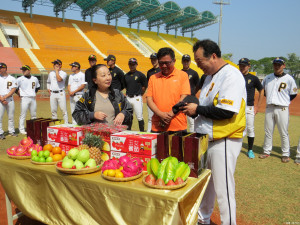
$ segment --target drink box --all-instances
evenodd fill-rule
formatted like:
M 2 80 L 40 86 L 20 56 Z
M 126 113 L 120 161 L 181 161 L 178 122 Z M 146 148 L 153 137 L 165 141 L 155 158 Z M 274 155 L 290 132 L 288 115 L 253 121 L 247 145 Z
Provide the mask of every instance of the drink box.
M 145 155 L 152 156 L 150 155 L 155 155 L 157 151 L 157 134 L 155 133 L 138 132 L 134 131 L 122 131 L 124 132 L 116 133 L 111 135 L 111 150 L 114 151 L 126 152 L 136 154 Z
M 193 134 L 194 133 L 189 133 L 181 131 L 182 132 L 178 132 L 171 136 L 171 143 L 170 152 L 170 156 L 176 157 L 179 161 L 183 161 L 183 157 L 184 153 L 183 150 L 184 148 L 185 138 Z
M 46 145 L 48 140 L 47 139 L 47 127 L 50 126 L 57 125 L 61 123 L 61 121 L 57 119 L 53 120 L 54 119 L 47 119 L 49 120 L 45 120 L 41 121 L 41 144 L 42 146 Z
M 47 135 L 48 141 L 68 144 L 68 145 L 72 145 L 76 146 L 81 144 L 84 137 L 83 134 L 81 127 L 72 125 L 70 124 L 63 124 L 61 125 L 51 126 L 47 128 Z
M 117 151 L 111 151 L 110 154 L 111 152 L 111 157 L 109 158 L 119 158 L 126 155 L 130 157 L 131 158 L 140 158 L 143 162 L 143 171 L 147 171 L 147 164 L 151 159 L 152 158 L 156 158 L 156 155 L 144 155 L 128 153 Z
M 163 132 L 158 134 L 157 137 L 157 159 L 161 162 L 171 154 L 172 138 L 173 135 L 175 135 L 175 132 L 169 131 L 165 132 Z
M 67 155 L 67 153 L 68 153 L 70 149 L 78 147 L 79 146 L 75 146 L 61 143 L 48 141 L 48 144 L 50 144 L 54 147 L 59 147 L 63 150 L 61 151 L 65 151 Z

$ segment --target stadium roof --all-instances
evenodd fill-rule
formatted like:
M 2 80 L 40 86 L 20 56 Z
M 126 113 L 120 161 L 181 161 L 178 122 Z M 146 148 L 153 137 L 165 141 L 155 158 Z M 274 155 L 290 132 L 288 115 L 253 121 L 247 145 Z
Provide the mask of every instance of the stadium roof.
M 106 13 L 106 19 L 109 24 L 112 19 L 117 19 L 124 15 L 128 16 L 128 23 L 130 27 L 135 23 L 139 23 L 143 21 L 147 21 L 147 24 L 150 31 L 153 26 L 159 26 L 164 24 L 167 32 L 170 30 L 181 28 L 182 33 L 197 30 L 217 22 L 217 17 L 208 11 L 200 12 L 193 7 L 186 7 L 181 9 L 176 2 L 170 1 L 162 4 L 157 0 L 50 0 L 54 5 L 54 11 L 57 16 L 59 12 L 64 12 L 70 5 L 75 4 L 80 7 L 82 16 L 84 20 L 88 16 L 92 16 L 99 11 L 102 10 Z M 25 9 L 34 4 L 37 0 L 22 0 L 22 4 Z

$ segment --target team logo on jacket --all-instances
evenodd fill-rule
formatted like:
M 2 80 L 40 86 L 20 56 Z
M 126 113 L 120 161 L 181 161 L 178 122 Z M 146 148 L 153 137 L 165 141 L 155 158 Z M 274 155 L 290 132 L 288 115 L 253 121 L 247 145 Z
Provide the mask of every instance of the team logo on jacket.
M 252 83 L 251 82 L 250 78 L 249 80 L 248 78 L 248 84 Z
M 135 76 L 135 80 L 139 79 L 137 78 L 139 77 Z
M 192 77 L 192 75 L 189 75 L 189 79 L 193 78 Z
M 84 97 L 83 99 L 82 97 L 78 100 L 82 103 L 84 103 L 85 99 L 84 101 Z
M 118 74 L 114 73 L 114 77 Z
M 279 93 L 281 90 L 281 89 L 285 89 L 287 85 L 287 84 L 283 82 L 281 83 L 280 84 L 278 90 Z
M 296 92 L 297 94 L 297 88 L 295 88 L 294 87 L 293 92 Z

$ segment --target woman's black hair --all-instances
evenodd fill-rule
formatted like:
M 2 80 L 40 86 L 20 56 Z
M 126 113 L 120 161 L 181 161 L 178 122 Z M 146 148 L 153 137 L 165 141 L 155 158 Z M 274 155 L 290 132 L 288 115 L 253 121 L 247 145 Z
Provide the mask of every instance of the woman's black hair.
M 97 70 L 103 67 L 107 67 L 106 68 L 108 67 L 104 64 L 96 64 L 98 65 L 94 65 L 91 69 L 91 71 L 92 79 L 96 79 L 97 77 Z M 109 88 L 111 94 L 113 97 L 114 99 L 115 94 L 113 90 L 113 88 L 111 84 Z M 96 88 L 97 90 L 97 86 L 94 82 L 94 84 L 92 88 Z

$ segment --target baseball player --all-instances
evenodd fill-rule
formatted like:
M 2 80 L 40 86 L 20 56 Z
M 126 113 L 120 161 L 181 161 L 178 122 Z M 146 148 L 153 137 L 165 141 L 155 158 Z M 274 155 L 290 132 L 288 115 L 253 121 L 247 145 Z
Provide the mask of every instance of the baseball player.
M 52 119 L 57 119 L 57 106 L 59 105 L 60 108 L 63 114 L 63 118 L 65 122 L 65 124 L 68 124 L 68 116 L 66 104 L 65 85 L 65 83 L 67 78 L 67 74 L 63 71 L 61 70 L 62 64 L 61 60 L 57 59 L 51 63 L 53 63 L 53 65 L 54 71 L 51 71 L 48 76 L 47 83 L 47 88 L 50 95 L 50 102 L 52 117 Z
M 90 69 L 89 67 L 85 72 L 85 81 L 88 85 L 88 90 L 89 90 L 95 85 L 92 79 L 92 75 L 91 70 L 93 66 L 97 64 L 97 59 L 95 55 L 91 54 L 90 56 L 89 54 L 88 60 L 90 65 Z
M 34 76 L 31 75 L 31 70 L 30 66 L 26 65 L 25 65 L 20 68 L 22 70 L 23 76 L 19 77 L 17 80 L 17 88 L 18 86 L 17 93 L 21 99 L 21 112 L 19 120 L 19 130 L 21 134 L 27 134 L 24 126 L 26 115 L 28 108 L 30 111 L 31 119 L 35 119 L 36 117 L 36 110 L 37 106 L 36 101 L 36 94 L 40 88 L 40 85 L 38 79 Z
M 298 90 L 294 79 L 288 74 L 284 72 L 285 65 L 285 61 L 278 57 L 273 60 L 273 67 L 274 73 L 267 75 L 264 79 L 262 83 L 265 92 L 266 100 L 265 125 L 265 136 L 263 148 L 264 152 L 258 158 L 264 159 L 269 157 L 272 150 L 272 138 L 275 125 L 276 123 L 278 128 L 281 139 L 282 159 L 280 160 L 284 163 L 290 162 L 290 148 L 288 132 L 289 116 L 289 105 L 292 100 L 296 97 Z
M 86 83 L 85 80 L 85 74 L 80 71 L 80 65 L 78 62 L 74 62 L 70 64 L 72 73 L 69 77 L 68 84 L 68 91 L 70 95 L 70 102 L 71 114 L 74 112 L 75 108 L 76 102 L 80 99 L 84 92 L 84 88 Z M 73 124 L 77 124 L 73 117 L 72 118 L 72 122 Z
M 152 53 L 150 56 L 151 63 L 153 67 L 149 71 L 148 69 L 147 76 L 147 82 L 149 82 L 150 77 L 155 74 L 161 71 L 159 67 L 158 62 L 157 53 Z M 148 111 L 148 121 L 147 132 L 151 132 L 152 122 L 152 118 L 154 114 L 152 110 L 147 105 Z
M 143 99 L 142 97 L 146 90 L 147 86 L 147 79 L 145 75 L 139 71 L 136 70 L 138 64 L 136 59 L 134 58 L 130 58 L 128 63 L 130 71 L 126 74 L 125 75 L 125 85 L 127 98 L 129 102 L 130 102 L 132 106 L 138 121 L 140 131 L 144 132 L 144 128 L 143 109 Z M 128 128 L 131 129 L 131 127 Z
M 182 71 L 186 72 L 188 76 L 191 89 L 191 95 L 195 96 L 196 94 L 195 90 L 199 82 L 199 77 L 198 73 L 194 70 L 190 68 L 191 60 L 191 59 L 190 55 L 186 54 L 182 56 L 182 63 L 183 67 Z M 190 132 L 194 132 L 194 118 L 188 116 L 187 119 L 188 119 L 189 127 Z
M 237 158 L 242 148 L 243 132 L 246 126 L 246 118 L 245 114 L 246 100 L 246 93 L 245 82 L 243 76 L 238 69 L 226 63 L 221 57 L 221 52 L 217 44 L 210 40 L 197 41 L 194 45 L 193 49 L 196 63 L 203 71 L 207 76 L 202 87 L 199 99 L 199 106 L 194 103 L 190 103 L 185 106 L 184 111 L 188 116 L 198 115 L 195 121 L 195 130 L 197 133 L 208 134 L 209 140 L 207 151 L 207 168 L 211 169 L 212 175 L 206 190 L 198 212 L 198 224 L 210 224 L 210 217 L 213 211 L 216 197 L 218 202 L 222 224 L 231 225 L 236 225 L 236 210 L 234 174 Z
M 103 60 L 107 61 L 107 65 L 112 76 L 112 84 L 113 89 L 117 89 L 121 91 L 123 90 L 125 86 L 124 82 L 124 72 L 119 68 L 115 65 L 116 61 L 116 57 L 113 55 L 108 55 L 108 57 Z
M 248 139 L 248 151 L 247 156 L 251 159 L 255 158 L 255 156 L 252 149 L 253 149 L 254 137 L 255 137 L 254 128 L 254 118 L 258 111 L 259 105 L 261 104 L 262 98 L 262 92 L 263 88 L 261 83 L 257 77 L 249 73 L 249 69 L 251 68 L 250 61 L 250 60 L 246 58 L 242 58 L 241 60 L 240 58 L 238 65 L 239 65 L 239 69 L 244 76 L 244 77 L 246 84 L 247 97 L 246 118 L 247 129 Z M 255 88 L 259 92 L 258 101 L 257 105 L 254 105 Z
M 15 137 L 17 137 L 14 126 L 14 104 L 13 95 L 15 92 L 17 87 L 17 83 L 15 78 L 7 73 L 7 65 L 4 63 L 0 63 L 0 115 L 0 140 L 1 140 L 5 139 L 4 132 L 2 128 L 2 121 L 5 110 L 7 111 L 8 119 L 8 127 L 9 135 Z

